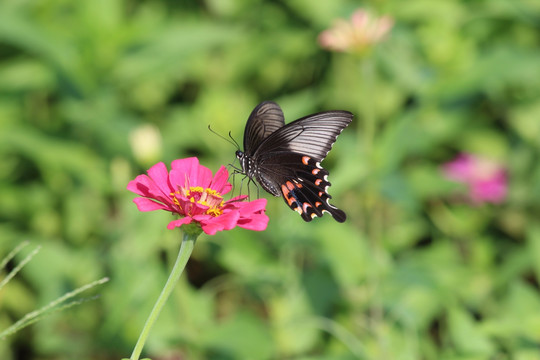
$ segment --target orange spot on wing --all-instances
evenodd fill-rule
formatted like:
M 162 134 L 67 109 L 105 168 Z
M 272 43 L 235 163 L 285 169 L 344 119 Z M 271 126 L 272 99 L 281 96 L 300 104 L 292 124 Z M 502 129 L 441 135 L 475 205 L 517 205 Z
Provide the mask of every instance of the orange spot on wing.
M 302 162 L 304 165 L 308 165 L 309 161 L 311 158 L 308 156 L 303 156 L 302 158 Z
M 289 191 L 292 191 L 295 187 L 295 186 L 291 181 L 287 181 L 285 184 Z
M 320 202 L 315 202 L 315 207 L 317 208 L 323 204 Z
M 286 185 L 282 185 L 281 187 L 284 198 L 288 204 L 290 206 L 291 206 L 296 202 L 295 198 L 290 195 L 290 192 Z
M 321 185 L 319 184 L 324 180 L 320 179 L 318 179 L 315 181 L 315 185 L 317 186 Z
M 315 175 L 317 175 L 320 171 L 320 169 L 316 168 L 312 170 L 312 174 Z
M 289 197 L 288 196 L 290 192 L 288 188 L 284 185 L 282 185 L 281 188 L 282 192 L 285 197 Z

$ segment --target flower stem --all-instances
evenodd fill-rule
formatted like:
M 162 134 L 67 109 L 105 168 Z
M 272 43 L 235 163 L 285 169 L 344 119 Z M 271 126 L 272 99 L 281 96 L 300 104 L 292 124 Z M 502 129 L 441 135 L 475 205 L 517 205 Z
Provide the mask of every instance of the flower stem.
M 359 103 L 361 108 L 359 113 L 362 115 L 364 127 L 359 127 L 358 131 L 362 131 L 362 134 L 358 134 L 363 137 L 364 150 L 371 164 L 373 164 L 372 154 L 376 135 L 377 125 L 374 93 L 376 93 L 376 85 L 375 72 L 373 60 L 369 57 L 360 58 L 360 70 L 362 82 L 362 97 Z
M 177 259 L 166 283 L 146 322 L 137 342 L 130 358 L 130 360 L 138 360 L 142 351 L 144 345 L 149 335 L 151 329 L 158 317 L 161 311 L 182 273 L 193 250 L 197 235 L 191 234 L 184 232 L 181 247 L 179 251 Z

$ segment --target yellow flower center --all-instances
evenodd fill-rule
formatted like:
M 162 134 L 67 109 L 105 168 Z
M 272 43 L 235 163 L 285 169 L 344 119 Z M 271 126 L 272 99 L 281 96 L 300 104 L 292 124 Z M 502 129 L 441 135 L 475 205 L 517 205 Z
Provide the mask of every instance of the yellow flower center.
M 189 215 L 191 215 L 191 209 L 183 209 L 179 201 L 176 197 L 177 194 L 189 199 L 189 202 L 194 204 L 196 203 L 209 207 L 204 213 L 215 217 L 220 215 L 223 213 L 222 209 L 224 205 L 223 198 L 220 193 L 215 190 L 208 188 L 204 189 L 201 187 L 191 187 L 187 188 L 181 187 L 178 191 L 170 194 L 174 203 Z

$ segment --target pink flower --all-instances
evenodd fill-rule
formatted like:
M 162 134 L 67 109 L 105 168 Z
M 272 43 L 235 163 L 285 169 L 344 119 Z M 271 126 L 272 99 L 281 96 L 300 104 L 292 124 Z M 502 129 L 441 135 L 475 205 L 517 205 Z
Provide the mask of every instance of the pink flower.
M 265 229 L 269 220 L 265 213 L 266 199 L 259 199 L 249 202 L 242 202 L 248 196 L 239 196 L 226 201 L 222 197 L 231 190 L 232 186 L 228 181 L 228 172 L 223 165 L 213 177 L 211 170 L 199 164 L 198 158 L 192 158 L 173 160 L 170 173 L 164 163 L 160 162 L 150 168 L 147 175 L 139 175 L 127 185 L 127 189 L 141 196 L 134 199 L 135 203 L 140 211 L 166 210 L 181 216 L 181 218 L 170 222 L 166 228 L 171 229 L 193 223 L 198 224 L 206 234 L 213 235 L 218 231 L 233 229 L 236 226 L 252 230 L 260 231 Z
M 324 31 L 320 34 L 318 39 L 319 43 L 323 48 L 334 51 L 343 52 L 351 52 L 362 53 L 372 45 L 381 41 L 393 26 L 393 19 L 388 16 L 383 16 L 379 18 L 371 15 L 364 10 L 360 9 L 354 12 L 350 22 L 342 19 L 336 20 L 333 27 Z
M 492 160 L 470 154 L 460 154 L 456 159 L 443 165 L 442 169 L 447 178 L 468 185 L 469 191 L 468 195 L 471 201 L 475 203 L 491 202 L 492 203 L 500 203 L 505 200 L 507 194 L 508 184 L 507 175 L 505 169 L 498 163 Z

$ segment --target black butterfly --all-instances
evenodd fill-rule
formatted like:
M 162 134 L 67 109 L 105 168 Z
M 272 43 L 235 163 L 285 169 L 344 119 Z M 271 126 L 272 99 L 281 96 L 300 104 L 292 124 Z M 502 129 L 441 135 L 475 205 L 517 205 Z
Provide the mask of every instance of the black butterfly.
M 244 152 L 237 150 L 236 155 L 240 162 L 243 174 L 256 181 L 268 192 L 275 196 L 282 196 L 290 208 L 298 212 L 307 222 L 328 212 L 339 222 L 344 222 L 346 218 L 345 213 L 328 202 L 331 197 L 326 191 L 331 184 L 327 180 L 328 172 L 319 164 L 327 155 L 340 133 L 352 120 L 353 114 L 346 111 L 326 111 L 307 116 L 285 125 L 283 112 L 277 103 L 266 101 L 259 104 L 252 112 L 247 122 L 244 135 Z

